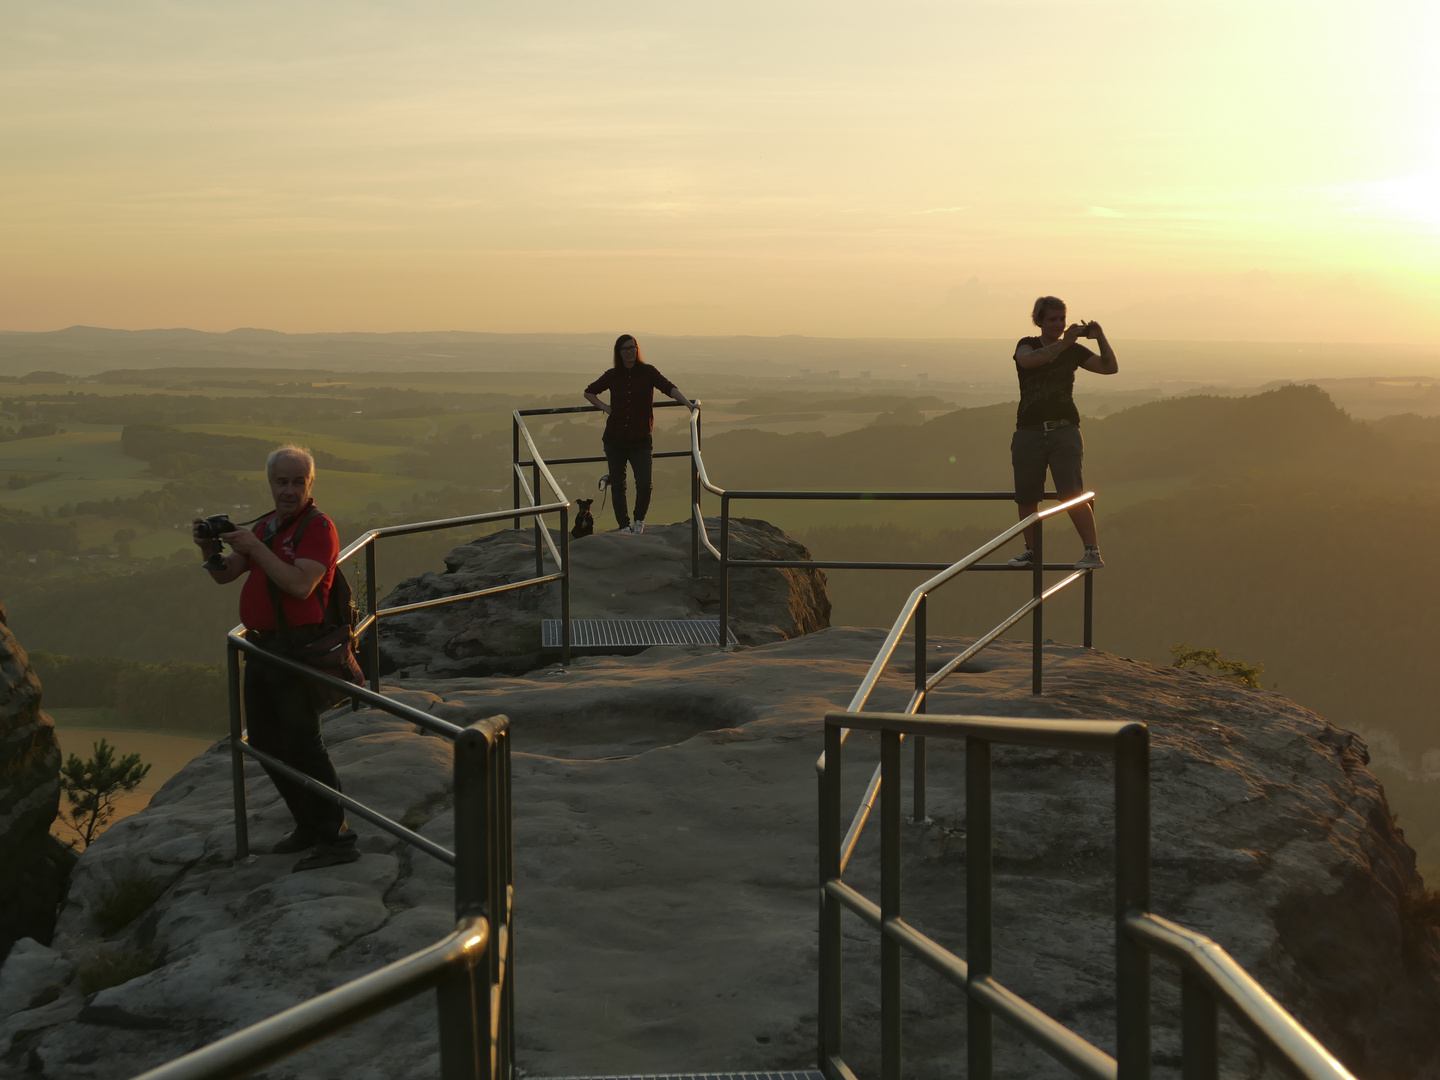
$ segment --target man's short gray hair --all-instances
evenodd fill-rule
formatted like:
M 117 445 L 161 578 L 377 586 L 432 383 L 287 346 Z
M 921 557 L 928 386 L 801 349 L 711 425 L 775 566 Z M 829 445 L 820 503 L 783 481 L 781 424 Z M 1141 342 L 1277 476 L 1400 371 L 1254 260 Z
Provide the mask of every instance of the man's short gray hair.
M 273 477 L 275 464 L 282 458 L 289 457 L 299 458 L 307 464 L 309 476 L 313 479 L 315 472 L 315 464 L 313 456 L 308 448 L 295 444 L 285 444 L 273 450 L 267 458 L 266 467 L 267 478 Z

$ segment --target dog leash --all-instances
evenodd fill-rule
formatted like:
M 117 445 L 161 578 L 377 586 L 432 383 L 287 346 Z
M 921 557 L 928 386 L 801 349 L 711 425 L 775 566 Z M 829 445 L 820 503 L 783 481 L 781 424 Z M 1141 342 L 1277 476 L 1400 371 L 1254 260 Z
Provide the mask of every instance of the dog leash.
M 610 480 L 609 474 L 605 474 L 599 479 L 598 489 L 602 494 L 602 505 L 600 509 L 603 513 L 608 497 L 608 488 Z

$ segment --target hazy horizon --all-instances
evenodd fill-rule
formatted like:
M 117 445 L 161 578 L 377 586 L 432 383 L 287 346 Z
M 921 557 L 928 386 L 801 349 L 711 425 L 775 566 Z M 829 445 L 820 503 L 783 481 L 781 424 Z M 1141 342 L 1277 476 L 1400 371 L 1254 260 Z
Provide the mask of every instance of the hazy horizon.
M 250 326 L 220 333 L 183 328 L 135 330 L 74 326 L 50 332 L 0 331 L 0 376 L 17 377 L 47 370 L 84 378 L 119 369 L 291 369 L 302 372 L 516 372 L 526 370 L 587 374 L 609 366 L 615 331 L 519 334 L 466 331 L 319 332 L 292 334 Z M 855 388 L 881 386 L 916 392 L 986 387 L 1005 394 L 1014 389 L 1015 377 L 1010 355 L 1016 338 L 840 338 L 803 335 L 665 335 L 636 330 L 647 360 L 691 386 L 739 374 L 756 379 L 825 381 L 837 379 Z M 1216 342 L 1117 340 L 1120 373 L 1106 377 L 1081 375 L 1076 392 L 1105 394 L 1155 388 L 1176 392 L 1205 387 L 1253 388 L 1284 381 L 1387 380 L 1428 382 L 1440 377 L 1440 347 L 1413 347 L 1397 355 L 1392 346 L 1293 342 Z

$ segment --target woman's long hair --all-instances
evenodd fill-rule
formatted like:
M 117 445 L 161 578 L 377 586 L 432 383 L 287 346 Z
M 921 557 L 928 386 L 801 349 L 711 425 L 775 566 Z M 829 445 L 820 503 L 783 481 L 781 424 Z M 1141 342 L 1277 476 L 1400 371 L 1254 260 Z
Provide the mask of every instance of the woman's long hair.
M 623 362 L 621 356 L 621 347 L 627 343 L 636 343 L 636 364 L 644 364 L 637 341 L 632 335 L 624 334 L 616 339 L 613 349 L 613 368 L 618 369 L 623 368 Z

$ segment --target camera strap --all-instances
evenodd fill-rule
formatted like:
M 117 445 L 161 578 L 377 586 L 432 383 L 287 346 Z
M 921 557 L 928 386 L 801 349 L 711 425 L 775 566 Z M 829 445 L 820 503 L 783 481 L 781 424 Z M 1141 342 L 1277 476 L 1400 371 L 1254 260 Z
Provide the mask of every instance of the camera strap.
M 285 613 L 280 591 L 273 581 L 267 576 L 266 583 L 276 619 L 276 628 L 282 641 L 287 641 L 291 636 L 291 630 Z M 251 525 L 268 517 L 270 519 L 260 538 L 267 548 L 274 552 L 274 543 L 283 530 L 278 527 L 279 516 L 275 511 L 256 519 Z M 295 524 L 294 546 L 298 547 L 305 530 L 311 520 L 321 513 L 312 503 L 298 520 L 286 524 L 285 529 Z M 327 609 L 328 595 L 321 600 L 322 611 Z

